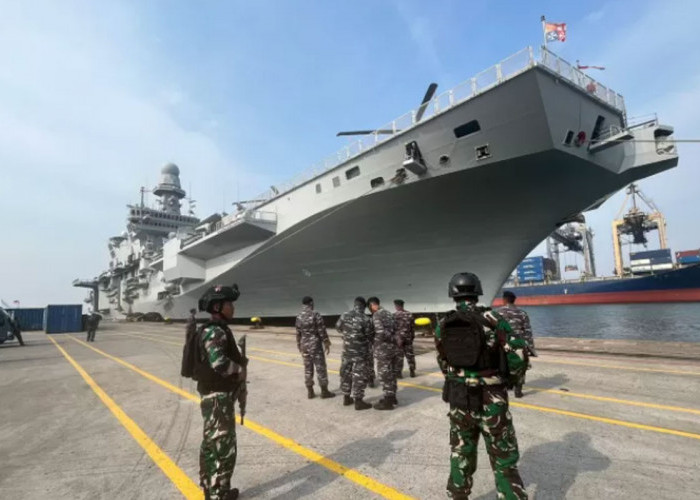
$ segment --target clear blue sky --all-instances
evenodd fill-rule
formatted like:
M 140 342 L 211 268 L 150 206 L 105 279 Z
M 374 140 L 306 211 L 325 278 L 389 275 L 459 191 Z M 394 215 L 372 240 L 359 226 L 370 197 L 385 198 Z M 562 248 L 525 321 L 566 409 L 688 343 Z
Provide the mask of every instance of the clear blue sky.
M 229 206 L 239 191 L 242 199 L 290 177 L 344 145 L 347 141 L 335 137 L 336 130 L 377 127 L 415 107 L 432 80 L 445 90 L 528 45 L 538 45 L 542 39 L 540 15 L 569 25 L 568 41 L 551 46 L 567 60 L 608 67 L 596 77 L 625 96 L 630 116 L 658 112 L 663 121 L 675 125 L 678 138 L 700 138 L 700 38 L 698 27 L 700 3 L 692 1 L 538 2 L 504 1 L 262 1 L 198 2 L 176 1 L 86 2 L 22 1 L 4 1 L 0 25 L 0 209 L 4 219 L 3 243 L 0 247 L 0 297 L 8 302 L 19 299 L 23 305 L 75 302 L 84 297 L 84 291 L 70 287 L 73 278 L 95 276 L 107 266 L 107 238 L 124 230 L 126 204 L 137 201 L 139 186 L 155 184 L 160 166 L 171 160 L 181 167 L 184 188 L 192 187 L 200 217 Z M 673 249 L 699 248 L 698 164 L 700 145 L 681 145 L 681 167 L 641 184 L 666 214 Z M 618 195 L 588 219 L 595 230 L 600 270 L 607 273 L 612 269 L 610 222 L 622 200 Z

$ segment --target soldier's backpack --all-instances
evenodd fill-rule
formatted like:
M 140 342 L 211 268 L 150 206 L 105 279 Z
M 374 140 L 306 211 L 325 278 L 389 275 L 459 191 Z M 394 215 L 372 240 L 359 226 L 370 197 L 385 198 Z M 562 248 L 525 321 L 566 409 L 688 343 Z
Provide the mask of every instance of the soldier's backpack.
M 485 328 L 489 324 L 477 311 L 464 311 L 458 310 L 449 312 L 443 323 L 442 330 L 442 342 L 448 363 L 452 366 L 476 372 L 494 368 L 492 358 L 486 343 Z
M 191 378 L 196 381 L 197 379 L 195 375 L 197 364 L 201 358 L 200 340 L 199 329 L 194 328 L 194 331 L 188 329 L 184 346 L 181 365 L 181 376 L 187 378 Z

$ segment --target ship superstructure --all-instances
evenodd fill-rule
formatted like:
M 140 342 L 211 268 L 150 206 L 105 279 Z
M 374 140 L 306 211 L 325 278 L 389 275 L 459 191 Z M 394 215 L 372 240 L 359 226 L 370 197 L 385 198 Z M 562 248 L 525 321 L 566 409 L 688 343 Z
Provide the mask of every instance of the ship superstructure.
M 163 201 L 160 210 L 131 205 L 127 233 L 110 240 L 110 268 L 96 279 L 75 284 L 93 287 L 103 309 L 124 312 L 159 312 L 166 316 L 184 317 L 208 285 L 237 282 L 242 290 L 236 314 L 262 316 L 289 316 L 297 313 L 302 295 L 313 295 L 318 310 L 331 315 L 347 309 L 356 295 L 377 295 L 386 300 L 401 297 L 415 311 L 440 311 L 449 306 L 444 286 L 455 271 L 476 271 L 482 279 L 487 301 L 492 298 L 517 262 L 553 230 L 573 220 L 582 210 L 594 208 L 628 183 L 676 166 L 678 159 L 670 128 L 654 119 L 638 122 L 628 120 L 623 98 L 544 48 L 538 58 L 529 47 L 441 95 L 429 94 L 420 107 L 372 131 L 287 184 L 275 186 L 252 201 L 237 203 L 237 213 L 200 220 L 179 214 L 183 197 L 177 167 L 166 166 L 156 195 Z

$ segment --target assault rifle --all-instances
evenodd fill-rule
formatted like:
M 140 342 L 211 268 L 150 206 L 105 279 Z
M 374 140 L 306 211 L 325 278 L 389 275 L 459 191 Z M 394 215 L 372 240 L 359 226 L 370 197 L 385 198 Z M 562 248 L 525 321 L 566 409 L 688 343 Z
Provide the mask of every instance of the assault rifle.
M 246 377 L 242 380 L 237 392 L 235 399 L 238 401 L 240 413 L 241 425 L 244 426 L 244 422 L 246 411 L 248 390 L 247 392 L 247 365 L 246 367 Z M 246 335 L 243 335 L 238 342 L 239 349 L 242 356 L 245 361 L 246 359 Z

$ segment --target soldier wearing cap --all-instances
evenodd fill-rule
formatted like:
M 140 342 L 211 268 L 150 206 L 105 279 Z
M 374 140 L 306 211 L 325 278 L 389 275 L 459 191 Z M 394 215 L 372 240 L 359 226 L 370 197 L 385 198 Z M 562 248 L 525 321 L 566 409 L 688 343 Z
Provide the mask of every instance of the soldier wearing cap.
M 302 355 L 304 363 L 305 381 L 309 400 L 315 397 L 313 376 L 315 367 L 321 391 L 321 399 L 336 397 L 335 394 L 328 390 L 328 378 L 325 354 L 329 353 L 331 343 L 327 333 L 323 317 L 314 308 L 313 297 L 305 296 L 302 300 L 303 307 L 296 319 L 295 325 L 297 334 L 296 336 L 298 349 Z
M 524 311 L 515 305 L 516 295 L 511 291 L 507 290 L 503 292 L 503 298 L 505 305 L 498 310 L 498 313 L 507 320 L 513 331 L 514 335 L 522 339 L 527 343 L 527 347 L 524 351 L 525 362 L 526 368 L 529 364 L 528 359 L 529 354 L 535 357 L 538 355 L 535 350 L 532 330 L 528 314 Z M 522 370 L 521 374 L 514 383 L 514 394 L 516 398 L 523 398 L 522 388 L 525 381 L 525 370 Z

